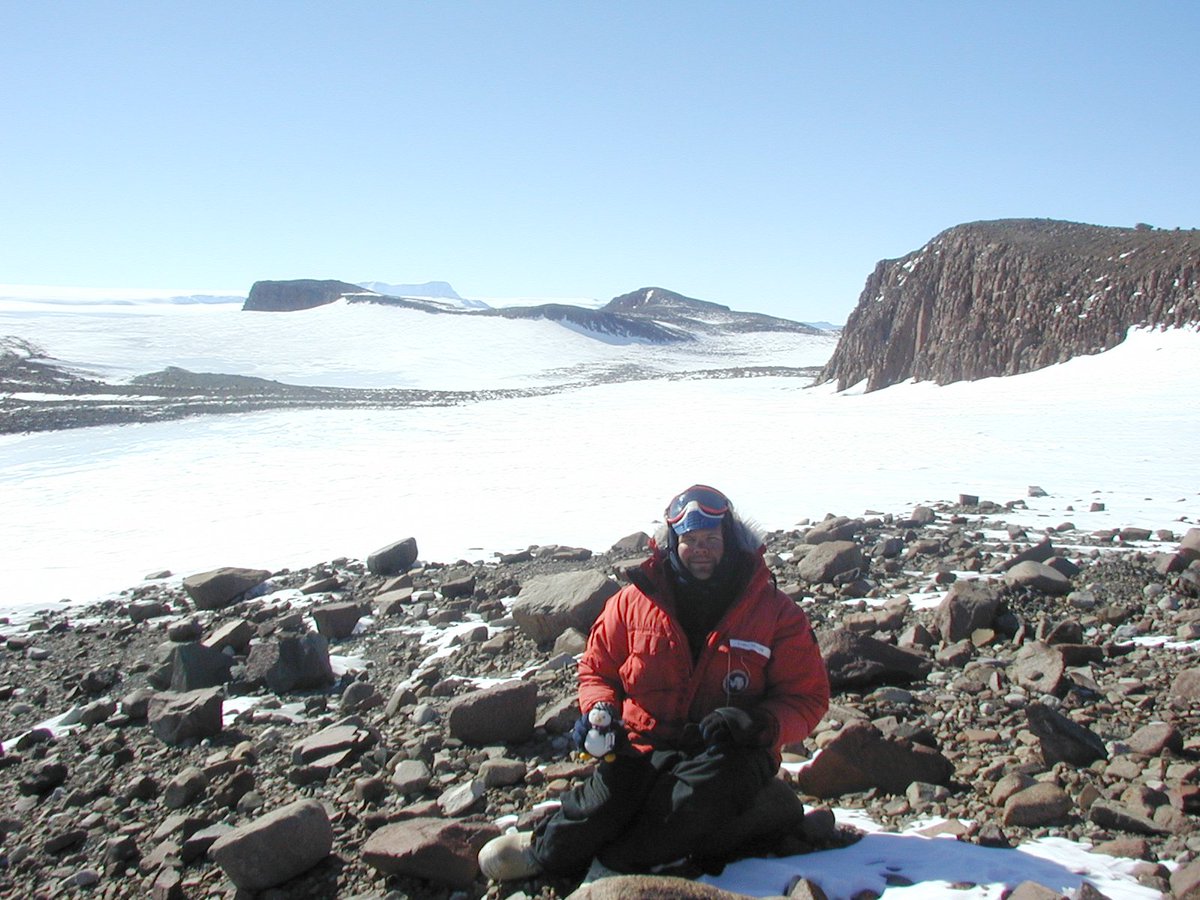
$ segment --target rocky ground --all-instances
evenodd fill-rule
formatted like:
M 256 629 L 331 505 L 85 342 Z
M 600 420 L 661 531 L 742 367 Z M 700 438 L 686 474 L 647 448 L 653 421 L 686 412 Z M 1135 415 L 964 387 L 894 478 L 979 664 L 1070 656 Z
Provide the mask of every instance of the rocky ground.
M 419 563 L 414 542 L 402 542 L 367 560 L 328 560 L 303 571 L 234 570 L 179 579 L 166 573 L 93 608 L 57 608 L 0 626 L 0 804 L 0 896 L 441 898 L 566 897 L 576 885 L 543 878 L 499 887 L 480 878 L 473 854 L 505 815 L 529 826 L 537 808 L 585 776 L 589 765 L 571 758 L 564 733 L 573 722 L 573 659 L 596 605 L 645 546 L 636 535 L 606 553 L 547 546 L 489 562 Z M 890 828 L 937 816 L 958 839 L 1001 848 L 1047 834 L 1088 841 L 1115 855 L 1142 859 L 1141 881 L 1168 893 L 1173 866 L 1180 897 L 1200 868 L 1200 532 L 1186 523 L 1163 531 L 1082 532 L 1067 521 L 1035 533 L 1007 523 L 1012 507 L 963 499 L 903 515 L 839 518 L 768 536 L 768 558 L 780 586 L 804 605 L 818 630 L 835 687 L 834 706 L 816 733 L 788 751 L 789 764 L 821 754 L 810 767 L 785 766 L 787 789 L 811 807 L 861 808 Z M 853 834 L 813 814 L 741 852 L 792 854 L 853 841 Z
M 0 336 L 0 434 L 26 433 L 92 426 L 166 421 L 194 416 L 282 409 L 393 409 L 420 406 L 450 406 L 481 400 L 542 395 L 592 383 L 657 378 L 728 378 L 784 375 L 814 379 L 820 367 L 800 368 L 770 367 L 736 367 L 685 373 L 662 374 L 635 367 L 598 374 L 564 375 L 566 380 L 548 386 L 472 391 L 454 391 L 387 388 L 346 388 L 295 385 L 254 377 L 192 372 L 175 367 L 135 377 L 126 382 L 104 381 L 67 368 L 44 356 L 43 351 L 21 339 Z

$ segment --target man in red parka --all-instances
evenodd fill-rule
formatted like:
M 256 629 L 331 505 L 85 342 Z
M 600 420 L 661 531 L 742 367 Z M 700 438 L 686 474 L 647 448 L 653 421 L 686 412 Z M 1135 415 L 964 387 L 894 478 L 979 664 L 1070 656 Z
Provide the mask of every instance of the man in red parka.
M 643 872 L 687 857 L 748 807 L 779 769 L 781 746 L 805 738 L 829 708 L 829 681 L 810 623 L 798 604 L 777 589 L 765 563 L 761 540 L 719 490 L 696 484 L 671 499 L 652 557 L 631 575 L 631 583 L 610 599 L 592 628 L 578 668 L 581 717 L 573 735 L 581 747 L 589 729 L 588 713 L 603 709 L 616 724 L 616 754 L 599 761 L 589 780 L 565 796 L 560 809 L 533 833 L 510 833 L 488 842 L 478 857 L 483 874 L 494 880 L 525 879 L 543 871 L 562 877 L 582 875 L 594 861 L 615 872 Z

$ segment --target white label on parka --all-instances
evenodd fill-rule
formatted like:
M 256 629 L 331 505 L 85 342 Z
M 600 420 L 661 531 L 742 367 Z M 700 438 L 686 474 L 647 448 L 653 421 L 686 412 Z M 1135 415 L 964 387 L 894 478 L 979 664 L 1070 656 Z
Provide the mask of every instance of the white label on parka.
M 729 639 L 729 646 L 733 649 L 739 649 L 752 651 L 768 659 L 771 657 L 771 649 L 764 645 L 756 642 L 736 639 Z

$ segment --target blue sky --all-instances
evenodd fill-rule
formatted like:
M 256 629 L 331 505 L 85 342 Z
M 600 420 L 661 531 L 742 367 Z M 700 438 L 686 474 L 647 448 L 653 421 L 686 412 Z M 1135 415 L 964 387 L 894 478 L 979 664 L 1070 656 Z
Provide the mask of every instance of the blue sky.
M 465 297 L 609 297 L 654 284 L 698 298 L 802 320 L 845 320 L 877 260 L 905 255 L 945 228 L 971 220 L 1033 216 L 1121 226 L 1200 226 L 1200 126 L 1194 52 L 1200 33 L 1200 4 L 1188 2 L 706 2 L 218 2 L 0 2 L 0 283 L 247 290 L 254 280 L 308 277 L 401 282 L 447 280 Z

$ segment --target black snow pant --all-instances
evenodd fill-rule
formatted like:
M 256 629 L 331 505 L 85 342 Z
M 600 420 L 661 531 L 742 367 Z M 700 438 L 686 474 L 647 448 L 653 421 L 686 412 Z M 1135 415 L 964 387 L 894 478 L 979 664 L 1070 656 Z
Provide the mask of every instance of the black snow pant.
M 587 782 L 563 796 L 561 808 L 536 830 L 532 846 L 533 857 L 551 874 L 564 877 L 580 876 L 596 858 L 613 870 L 624 873 L 647 872 L 654 866 L 687 858 L 731 820 L 746 810 L 774 775 L 777 767 L 769 750 L 731 746 L 705 749 L 696 755 L 668 749 L 645 754 L 621 755 L 611 762 L 600 762 Z

